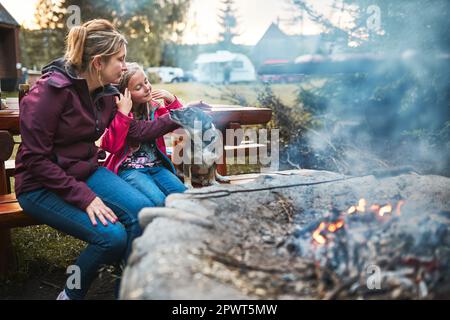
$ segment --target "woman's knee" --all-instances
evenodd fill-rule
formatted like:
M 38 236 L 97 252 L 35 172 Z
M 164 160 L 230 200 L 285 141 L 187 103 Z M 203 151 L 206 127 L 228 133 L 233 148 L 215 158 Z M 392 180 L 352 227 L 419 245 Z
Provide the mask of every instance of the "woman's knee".
M 98 245 L 105 251 L 112 255 L 119 257 L 125 252 L 127 246 L 127 242 L 128 236 L 125 227 L 120 223 L 118 222 L 115 224 L 108 223 L 108 226 L 97 226 L 104 229 L 102 231 L 99 235 L 100 239 Z

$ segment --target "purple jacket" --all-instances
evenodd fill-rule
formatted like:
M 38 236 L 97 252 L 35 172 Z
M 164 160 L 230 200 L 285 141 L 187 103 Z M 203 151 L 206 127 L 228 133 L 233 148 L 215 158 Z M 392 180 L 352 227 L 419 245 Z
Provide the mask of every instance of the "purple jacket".
M 20 129 L 22 141 L 16 157 L 15 186 L 16 195 L 37 189 L 45 188 L 57 194 L 67 202 L 83 210 L 92 202 L 96 195 L 87 185 L 84 181 L 98 168 L 98 148 L 95 143 L 109 126 L 117 112 L 114 96 L 119 94 L 116 88 L 110 85 L 104 87 L 97 90 L 90 96 L 86 81 L 75 77 L 70 68 L 66 68 L 63 59 L 58 59 L 43 69 L 43 75 L 22 100 L 20 107 Z M 165 115 L 151 122 L 132 120 L 126 137 L 139 142 L 149 141 L 174 130 L 180 126 L 170 120 L 169 115 Z

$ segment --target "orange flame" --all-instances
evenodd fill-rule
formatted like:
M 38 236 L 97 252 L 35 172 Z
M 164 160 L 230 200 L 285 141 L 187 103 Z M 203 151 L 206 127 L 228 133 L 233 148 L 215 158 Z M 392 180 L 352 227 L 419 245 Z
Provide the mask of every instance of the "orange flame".
M 324 222 L 322 222 L 319 226 L 313 233 L 313 238 L 317 243 L 321 244 L 325 244 L 327 241 L 326 237 L 325 237 L 320 233 L 325 230 L 329 231 L 329 232 L 333 233 L 340 229 L 344 226 L 344 221 L 342 220 L 338 220 L 337 222 L 333 223 L 329 223 L 328 225 Z
M 360 199 L 357 206 L 351 206 L 347 211 L 348 214 L 352 214 L 358 212 L 365 212 L 366 208 L 367 202 L 363 197 L 362 199 Z
M 397 215 L 401 215 L 401 208 L 405 203 L 405 201 L 404 200 L 400 200 L 397 204 L 396 209 L 396 213 Z
M 384 206 L 379 210 L 378 214 L 382 217 L 387 213 L 391 213 L 392 211 L 392 206 L 389 204 L 388 204 Z
M 347 211 L 348 214 L 352 214 L 356 212 L 357 210 L 355 206 L 351 206 Z
M 358 203 L 358 204 L 357 208 L 356 208 L 358 212 L 365 212 L 365 208 L 367 204 L 367 201 L 364 199 L 360 199 Z
M 318 228 L 313 232 L 312 237 L 317 243 L 322 245 L 327 243 L 327 237 L 321 233 L 324 231 L 334 233 L 343 227 L 345 223 L 343 218 L 342 218 L 333 223 L 321 222 Z M 393 213 L 393 207 L 389 202 L 387 205 L 381 206 L 377 204 L 372 204 L 368 210 L 372 212 L 378 216 L 383 217 L 389 213 Z M 347 210 L 347 214 L 351 215 L 357 212 L 366 212 L 367 201 L 363 198 L 359 200 L 357 207 L 356 205 L 352 206 Z M 401 207 L 405 204 L 405 200 L 400 200 L 396 205 L 395 211 L 397 215 L 401 215 Z M 345 216 L 345 211 L 341 213 Z
M 321 244 L 325 244 L 326 242 L 326 238 L 320 234 L 325 228 L 326 225 L 323 221 L 319 226 L 313 233 L 313 238 L 317 243 Z

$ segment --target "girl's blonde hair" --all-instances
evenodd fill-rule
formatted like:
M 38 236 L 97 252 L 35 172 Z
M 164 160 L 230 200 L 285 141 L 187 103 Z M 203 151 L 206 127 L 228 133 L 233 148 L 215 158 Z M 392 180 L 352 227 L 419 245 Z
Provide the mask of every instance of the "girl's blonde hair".
M 140 71 L 144 72 L 143 68 L 137 63 L 136 62 L 132 62 L 130 63 L 126 63 L 127 69 L 127 71 L 123 72 L 119 84 L 119 90 L 123 95 L 124 93 L 126 88 L 128 87 L 130 79 L 139 71 Z
M 119 83 L 119 91 L 124 95 L 125 90 L 128 86 L 131 78 L 138 72 L 141 71 L 145 74 L 144 69 L 136 62 L 126 63 L 127 69 L 128 70 L 123 73 Z M 133 105 L 132 111 L 134 118 L 139 119 L 143 119 L 141 118 L 147 119 L 149 116 L 146 103 L 138 105 Z
M 98 55 L 107 61 L 113 55 L 118 53 L 127 43 L 125 37 L 117 31 L 113 24 L 106 20 L 102 19 L 95 19 L 85 23 L 81 26 L 74 27 L 70 30 L 66 40 L 67 44 L 65 59 L 69 65 L 70 65 L 80 72 L 88 71 L 92 73 L 92 60 Z

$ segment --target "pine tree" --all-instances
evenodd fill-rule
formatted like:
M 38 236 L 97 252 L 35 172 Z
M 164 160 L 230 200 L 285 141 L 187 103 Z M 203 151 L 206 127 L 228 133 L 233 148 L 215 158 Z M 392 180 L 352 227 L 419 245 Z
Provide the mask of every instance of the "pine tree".
M 219 35 L 220 42 L 223 47 L 229 49 L 233 47 L 233 43 L 232 41 L 235 37 L 239 35 L 237 28 L 238 23 L 236 11 L 233 0 L 222 0 L 221 4 L 222 8 L 220 9 L 219 20 L 220 25 L 222 30 Z

